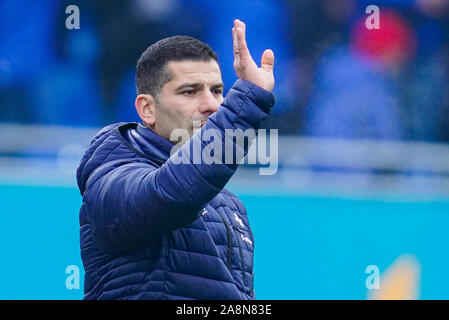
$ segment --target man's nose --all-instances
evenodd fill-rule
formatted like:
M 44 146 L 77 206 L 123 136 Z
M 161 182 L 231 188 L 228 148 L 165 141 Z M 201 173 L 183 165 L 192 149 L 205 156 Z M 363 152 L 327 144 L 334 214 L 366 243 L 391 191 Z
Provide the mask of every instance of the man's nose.
M 207 91 L 203 96 L 203 98 L 201 102 L 200 111 L 202 113 L 213 113 L 217 111 L 220 104 L 220 103 L 214 95 L 209 91 Z

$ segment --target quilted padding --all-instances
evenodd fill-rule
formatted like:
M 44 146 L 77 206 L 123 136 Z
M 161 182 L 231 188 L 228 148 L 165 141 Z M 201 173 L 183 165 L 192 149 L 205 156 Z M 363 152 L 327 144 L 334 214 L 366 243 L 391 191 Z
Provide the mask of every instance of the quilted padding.
M 79 214 L 81 255 L 85 271 L 84 299 L 255 299 L 253 261 L 255 243 L 244 205 L 236 196 L 224 188 L 237 169 L 237 164 L 174 163 L 171 152 L 174 145 L 141 124 L 133 123 L 118 123 L 106 127 L 97 133 L 83 157 L 77 171 L 77 181 L 83 200 Z M 259 129 L 274 103 L 274 95 L 246 81 L 237 80 L 217 112 L 211 115 L 201 131 L 213 128 L 224 134 L 225 129 Z M 196 134 L 177 152 L 178 156 L 189 156 L 188 150 L 200 136 L 201 132 Z

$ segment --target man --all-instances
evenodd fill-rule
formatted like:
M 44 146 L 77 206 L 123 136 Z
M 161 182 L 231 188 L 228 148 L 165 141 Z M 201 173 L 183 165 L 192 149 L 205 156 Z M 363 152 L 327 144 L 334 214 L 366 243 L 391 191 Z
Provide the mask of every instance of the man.
M 254 62 L 246 45 L 244 23 L 236 19 L 233 30 L 235 60 L 234 67 L 239 78 L 226 97 L 222 98 L 223 86 L 216 55 L 206 44 L 190 37 L 178 36 L 164 39 L 150 46 L 141 56 L 137 65 L 137 80 L 138 95 L 134 104 L 143 123 L 121 123 L 108 126 L 98 133 L 83 157 L 77 172 L 78 185 L 83 196 L 83 203 L 80 210 L 80 231 L 81 253 L 85 270 L 84 299 L 254 299 L 253 247 L 254 241 L 244 206 L 238 198 L 224 188 L 238 167 L 238 163 L 193 163 L 191 147 L 200 144 L 201 133 L 213 129 L 220 133 L 224 141 L 225 129 L 259 129 L 275 102 L 271 91 L 274 85 L 273 69 L 274 57 L 272 50 L 265 50 L 259 69 Z M 192 137 L 173 154 L 172 132 L 178 129 L 187 130 Z M 195 133 L 194 122 L 199 122 L 203 127 Z M 175 156 L 187 159 L 188 163 L 174 161 Z M 243 147 L 247 153 L 247 145 L 234 145 L 235 149 Z M 222 143 L 218 138 L 213 143 Z

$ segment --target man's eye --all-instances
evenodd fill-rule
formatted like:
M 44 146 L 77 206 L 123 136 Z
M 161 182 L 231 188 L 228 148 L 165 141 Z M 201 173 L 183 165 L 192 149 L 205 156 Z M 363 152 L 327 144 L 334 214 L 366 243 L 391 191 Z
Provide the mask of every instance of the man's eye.
M 218 90 L 213 90 L 213 93 L 216 95 L 222 95 L 223 93 L 224 92 L 220 89 L 216 89 Z
M 189 90 L 181 92 L 181 94 L 189 96 L 192 95 L 193 95 L 197 92 L 194 90 Z

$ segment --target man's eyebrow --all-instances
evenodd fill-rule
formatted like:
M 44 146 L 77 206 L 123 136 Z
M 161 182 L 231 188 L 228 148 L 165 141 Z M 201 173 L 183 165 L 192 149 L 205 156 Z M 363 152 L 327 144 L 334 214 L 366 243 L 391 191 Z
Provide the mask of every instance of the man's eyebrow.
M 183 84 L 177 88 L 176 87 L 176 91 L 181 91 L 181 90 L 189 88 L 190 89 L 199 89 L 203 88 L 203 84 L 199 83 L 185 83 Z
M 176 91 L 181 91 L 185 89 L 201 89 L 205 86 L 201 83 L 185 83 L 183 84 L 177 88 L 176 87 Z M 225 88 L 223 83 L 217 83 L 212 85 L 211 84 L 211 89 Z
M 224 84 L 222 83 L 216 83 L 218 84 L 213 84 L 211 87 L 211 89 L 215 89 L 222 88 L 222 89 L 224 88 Z

